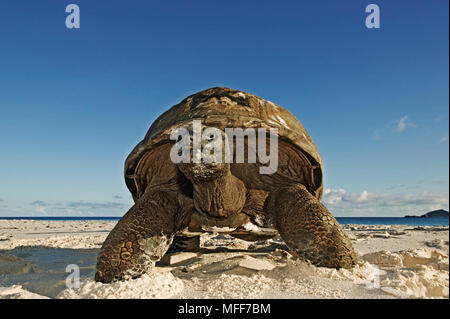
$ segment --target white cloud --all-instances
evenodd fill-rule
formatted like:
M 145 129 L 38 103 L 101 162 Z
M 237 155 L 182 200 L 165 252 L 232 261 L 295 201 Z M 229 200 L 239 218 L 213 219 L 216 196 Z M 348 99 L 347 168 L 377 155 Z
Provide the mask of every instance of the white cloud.
M 371 193 L 366 190 L 359 194 L 351 193 L 346 192 L 344 189 L 326 189 L 324 192 L 323 203 L 327 205 L 339 207 L 363 206 L 382 207 L 401 207 L 414 206 L 433 209 L 436 208 L 448 208 L 449 203 L 449 199 L 448 195 L 432 194 L 425 192 L 421 194 L 379 194 Z
M 344 189 L 334 189 L 336 190 L 329 189 L 325 189 L 324 193 L 323 194 L 323 200 L 322 200 L 324 204 L 333 205 L 337 204 L 341 202 L 342 202 L 342 198 L 345 193 L 346 193 Z
M 104 209 L 123 209 L 127 206 L 126 205 L 122 203 L 112 202 L 89 202 L 80 201 L 76 202 L 70 202 L 66 203 L 66 207 L 76 209 L 89 209 L 93 210 Z
M 390 135 L 394 132 L 398 132 L 400 133 L 404 131 L 409 127 L 411 127 L 415 126 L 412 122 L 408 120 L 410 116 L 406 115 L 404 116 L 398 120 L 389 122 L 384 125 L 380 127 L 375 128 L 372 133 L 372 139 L 376 141 L 379 141 L 383 139 L 386 135 Z
M 439 142 L 440 143 L 448 142 L 449 138 L 449 134 L 448 133 L 440 139 Z
M 360 194 L 348 193 L 343 189 L 335 189 L 337 190 L 326 189 L 324 192 L 323 201 L 325 204 L 332 205 L 336 205 L 342 203 L 359 204 L 368 202 L 372 196 L 366 189 Z
M 408 122 L 408 115 L 406 115 L 401 118 L 401 119 L 397 121 L 397 125 L 396 130 L 399 132 L 403 132 L 408 126 L 412 126 L 412 123 L 410 122 Z
M 133 203 L 132 197 L 130 200 L 102 201 L 75 201 L 57 202 L 37 199 L 37 200 L 28 202 L 23 206 L 18 206 L 10 205 L 8 209 L 7 207 L 2 205 L 7 202 L 0 202 L 1 214 L 15 216 L 95 216 L 122 216 Z
M 354 200 L 357 202 L 366 202 L 368 200 L 369 196 L 369 194 L 367 190 L 365 190 Z

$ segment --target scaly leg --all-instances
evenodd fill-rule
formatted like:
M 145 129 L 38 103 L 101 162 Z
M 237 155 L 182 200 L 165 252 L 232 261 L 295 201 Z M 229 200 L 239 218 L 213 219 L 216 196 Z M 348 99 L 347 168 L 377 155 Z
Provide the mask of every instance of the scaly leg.
M 128 278 L 135 278 L 150 271 L 155 262 L 159 260 L 165 254 L 171 243 L 177 227 L 176 214 L 181 210 L 180 203 L 177 199 L 178 192 L 165 189 L 158 189 L 154 190 L 150 189 L 140 198 L 120 220 L 106 239 L 102 247 L 97 260 L 95 280 L 106 283 L 116 280 L 120 280 Z
M 267 215 L 273 222 L 286 244 L 290 248 L 300 257 L 311 261 L 314 265 L 332 268 L 352 268 L 357 263 L 357 257 L 355 253 L 350 240 L 342 228 L 336 220 L 323 204 L 315 197 L 309 193 L 303 185 L 295 185 L 279 189 L 271 193 L 266 200 L 264 210 Z

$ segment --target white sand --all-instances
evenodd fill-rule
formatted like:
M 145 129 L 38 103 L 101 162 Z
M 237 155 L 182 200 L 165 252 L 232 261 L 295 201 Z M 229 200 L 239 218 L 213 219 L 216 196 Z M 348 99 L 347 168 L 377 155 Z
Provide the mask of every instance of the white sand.
M 202 236 L 202 254 L 180 253 L 166 257 L 151 273 L 138 279 L 110 284 L 96 283 L 93 279 L 96 257 L 103 241 L 116 223 L 111 221 L 48 221 L 0 220 L 0 298 L 223 298 L 449 298 L 449 227 L 375 226 L 351 225 L 345 226 L 360 257 L 360 263 L 352 270 L 316 267 L 292 257 L 281 240 L 273 240 L 251 243 L 223 235 L 207 234 Z M 69 263 L 80 266 L 81 279 L 80 288 L 71 290 L 66 287 L 66 267 Z

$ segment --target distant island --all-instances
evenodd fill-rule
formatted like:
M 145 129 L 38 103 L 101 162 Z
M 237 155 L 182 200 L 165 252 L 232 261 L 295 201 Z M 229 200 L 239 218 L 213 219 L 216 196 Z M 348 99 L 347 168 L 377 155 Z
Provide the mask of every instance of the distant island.
M 420 216 L 410 215 L 406 215 L 405 218 L 449 218 L 449 212 L 445 210 L 441 209 L 437 210 L 431 211 L 425 214 Z

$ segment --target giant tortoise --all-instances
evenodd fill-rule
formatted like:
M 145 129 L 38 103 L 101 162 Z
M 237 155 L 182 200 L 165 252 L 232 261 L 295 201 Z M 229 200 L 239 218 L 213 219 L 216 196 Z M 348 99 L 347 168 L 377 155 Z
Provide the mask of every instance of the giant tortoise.
M 95 277 L 96 281 L 105 282 L 137 277 L 150 271 L 156 262 L 169 250 L 199 250 L 200 235 L 205 232 L 222 232 L 241 239 L 251 241 L 271 238 L 279 234 L 295 257 L 311 261 L 314 265 L 333 268 L 351 268 L 356 264 L 357 258 L 351 243 L 341 226 L 321 202 L 323 187 L 323 175 L 322 160 L 314 143 L 302 125 L 292 114 L 282 107 L 251 94 L 227 88 L 218 87 L 205 90 L 188 97 L 164 113 L 152 124 L 145 137 L 132 151 L 125 162 L 125 180 L 135 203 L 116 225 L 104 242 L 98 257 Z M 172 135 L 177 128 L 188 128 L 191 134 L 194 120 L 204 128 L 217 128 L 222 132 L 229 128 L 254 129 L 265 129 L 276 134 L 277 142 L 277 166 L 275 171 L 262 174 L 260 168 L 268 165 L 267 160 L 262 161 L 254 148 L 253 153 L 258 155 L 256 161 L 249 161 L 251 150 L 255 146 L 244 133 L 244 160 L 174 162 L 170 155 L 177 140 Z M 256 148 L 273 151 L 268 137 L 265 145 L 258 144 Z M 237 152 L 236 144 L 227 139 L 224 144 Z

